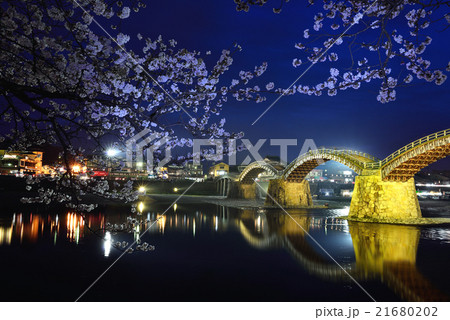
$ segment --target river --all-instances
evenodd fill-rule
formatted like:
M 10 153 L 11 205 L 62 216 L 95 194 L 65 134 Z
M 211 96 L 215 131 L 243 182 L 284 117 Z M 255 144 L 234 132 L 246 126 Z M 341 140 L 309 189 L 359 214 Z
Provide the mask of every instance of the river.
M 88 215 L 86 220 L 71 212 L 44 210 L 13 212 L 3 212 L 0 218 L 0 277 L 2 285 L 0 296 L 1 301 L 74 301 L 123 253 L 111 244 L 120 241 L 143 241 L 155 247 L 154 251 L 126 253 L 108 271 L 81 299 L 81 301 L 373 301 L 448 301 L 450 294 L 450 260 L 448 254 L 450 247 L 450 226 L 417 227 L 349 222 L 336 218 L 348 214 L 348 206 L 344 204 L 339 208 L 291 209 L 288 216 L 278 209 L 241 209 L 200 202 L 181 202 L 161 215 L 171 202 L 144 202 L 140 208 L 142 215 L 132 215 L 139 220 L 150 221 L 128 233 L 101 231 L 107 223 L 122 223 L 130 214 L 129 209 L 120 206 L 102 209 Z M 152 224 L 148 232 L 142 233 Z M 90 230 L 100 230 L 95 234 Z

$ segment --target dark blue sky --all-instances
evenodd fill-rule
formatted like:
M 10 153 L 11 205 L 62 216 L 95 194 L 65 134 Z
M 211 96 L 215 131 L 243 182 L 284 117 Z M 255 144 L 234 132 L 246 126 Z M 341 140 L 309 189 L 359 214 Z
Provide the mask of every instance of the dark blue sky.
M 290 160 L 298 153 L 305 138 L 313 138 L 318 146 L 341 147 L 361 150 L 382 158 L 411 141 L 431 133 L 450 127 L 449 90 L 450 80 L 439 86 L 423 82 L 414 86 L 397 89 L 397 101 L 381 105 L 376 99 L 379 83 L 365 84 L 358 90 L 341 91 L 334 98 L 323 95 L 319 97 L 299 94 L 282 98 L 255 126 L 250 125 L 275 98 L 270 97 L 266 102 L 258 104 L 229 100 L 222 113 L 227 119 L 228 129 L 232 131 L 244 131 L 247 138 L 254 142 L 260 138 L 297 138 L 300 144 L 298 149 L 290 148 L 289 156 Z M 212 50 L 211 63 L 217 59 L 222 49 L 230 48 L 235 41 L 245 49 L 234 57 L 234 62 L 227 79 L 236 78 L 240 70 L 251 70 L 266 60 L 269 66 L 260 83 L 275 82 L 276 86 L 286 87 L 296 79 L 308 65 L 293 69 L 292 60 L 296 57 L 304 59 L 299 51 L 293 47 L 296 42 L 303 41 L 303 29 L 312 27 L 313 17 L 320 6 L 306 7 L 306 1 L 292 1 L 285 5 L 281 14 L 273 14 L 271 3 L 263 7 L 253 7 L 248 13 L 236 12 L 233 0 L 198 0 L 194 1 L 167 0 L 151 2 L 146 8 L 124 21 L 120 31 L 132 35 L 139 33 L 154 38 L 160 34 L 166 39 L 174 38 L 181 47 L 203 51 Z M 424 56 L 432 61 L 432 67 L 444 68 L 449 60 L 450 45 L 447 32 L 438 33 L 429 29 L 433 39 Z M 316 64 L 299 83 L 311 86 L 328 77 L 330 65 Z M 345 65 L 349 60 L 344 57 L 344 43 L 341 47 L 339 65 Z M 275 153 L 276 149 L 269 149 L 267 143 L 263 153 Z

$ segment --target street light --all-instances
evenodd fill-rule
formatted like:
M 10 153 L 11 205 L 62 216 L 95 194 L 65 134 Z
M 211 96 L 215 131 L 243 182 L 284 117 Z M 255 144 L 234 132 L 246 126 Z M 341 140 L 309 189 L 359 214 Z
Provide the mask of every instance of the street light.
M 107 163 L 108 169 L 108 171 L 111 171 L 112 161 L 111 157 L 112 158 L 115 157 L 120 151 L 116 149 L 112 148 L 110 148 L 106 150 L 106 155 L 109 161 L 108 162 L 110 163 Z
M 119 152 L 119 150 L 111 148 L 106 150 L 106 154 L 108 157 L 112 157 L 116 156 Z

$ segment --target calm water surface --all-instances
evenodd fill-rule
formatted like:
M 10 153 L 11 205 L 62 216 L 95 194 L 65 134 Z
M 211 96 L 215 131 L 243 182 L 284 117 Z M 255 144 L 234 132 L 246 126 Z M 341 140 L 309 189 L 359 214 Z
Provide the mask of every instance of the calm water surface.
M 350 223 L 335 218 L 348 213 L 348 208 L 336 209 L 306 209 L 289 211 L 296 222 L 278 210 L 237 209 L 208 204 L 179 204 L 161 216 L 169 204 L 160 203 L 144 205 L 142 218 L 159 221 L 144 236 L 139 228 L 128 234 L 113 234 L 103 231 L 99 237 L 88 230 L 103 228 L 107 222 L 122 223 L 129 214 L 129 209 L 111 209 L 91 214 L 85 222 L 78 216 L 69 212 L 3 212 L 0 218 L 0 297 L 2 301 L 73 301 L 120 255 L 120 251 L 111 246 L 111 241 L 132 241 L 139 238 L 155 246 L 155 251 L 126 254 L 109 271 L 81 300 L 88 301 L 370 301 L 369 297 L 351 280 L 350 276 L 359 282 L 373 298 L 379 301 L 418 300 L 449 300 L 450 292 L 450 227 L 417 227 L 356 223 Z M 308 233 L 319 243 L 309 238 Z

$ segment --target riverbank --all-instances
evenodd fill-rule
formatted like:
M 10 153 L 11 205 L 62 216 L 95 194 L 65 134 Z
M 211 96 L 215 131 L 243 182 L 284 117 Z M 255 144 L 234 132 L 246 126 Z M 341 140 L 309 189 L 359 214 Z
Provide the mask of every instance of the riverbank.
M 350 221 L 370 223 L 379 223 L 399 225 L 423 226 L 430 225 L 450 225 L 450 218 L 432 218 L 424 217 L 420 218 L 390 219 L 389 218 L 383 219 L 361 218 L 356 219 L 346 216 L 336 217 L 339 219 Z
M 139 197 L 139 200 L 150 206 L 157 203 L 164 206 L 168 206 L 176 200 L 180 204 L 186 203 L 197 204 L 206 203 L 223 206 L 242 209 L 277 209 L 279 206 L 265 206 L 263 198 L 253 199 L 236 199 L 215 195 L 215 186 L 213 182 L 195 184 L 191 189 L 189 186 L 193 183 L 189 181 L 176 181 L 172 182 L 162 182 L 155 184 L 145 184 L 147 194 Z M 18 212 L 37 209 L 45 211 L 57 209 L 64 210 L 65 205 L 57 203 L 52 203 L 48 205 L 42 204 L 24 204 L 19 200 L 23 197 L 34 197 L 38 196 L 37 192 L 30 192 L 25 189 L 26 186 L 25 179 L 5 176 L 0 178 L 0 201 L 2 205 L 3 212 Z M 450 201 L 442 200 L 419 200 L 423 218 L 419 219 L 411 219 L 395 220 L 387 219 L 382 221 L 369 219 L 357 220 L 370 223 L 376 222 L 380 223 L 414 225 L 423 225 L 450 224 Z M 81 203 L 93 203 L 98 205 L 99 209 L 114 208 L 118 209 L 127 207 L 131 207 L 132 203 L 126 203 L 122 200 L 107 199 L 96 195 L 84 195 Z M 328 198 L 326 199 L 314 199 L 314 204 L 313 208 L 343 209 L 350 206 L 350 198 Z M 188 188 L 188 193 L 179 198 L 180 195 Z M 347 217 L 341 218 L 353 221 Z
M 402 225 L 445 225 L 450 224 L 450 202 L 441 200 L 425 200 L 419 202 L 424 217 L 419 219 L 391 219 L 377 220 L 368 218 L 366 219 L 352 219 L 347 216 L 338 217 L 339 219 L 370 223 L 380 223 Z M 265 209 L 280 208 L 277 206 L 264 206 L 264 199 L 233 199 L 220 196 L 199 196 L 185 195 L 176 202 L 183 203 L 207 203 L 241 209 Z M 309 208 L 317 208 L 338 209 L 350 206 L 350 199 L 344 198 L 342 199 L 336 199 L 332 201 L 322 200 L 314 200 L 314 206 Z M 162 195 L 146 195 L 152 201 L 160 203 L 171 203 L 177 199 L 178 195 Z
M 185 195 L 184 195 L 176 203 L 207 203 L 229 207 L 250 209 L 269 208 L 280 208 L 277 206 L 268 206 L 264 204 L 265 199 L 260 198 L 254 199 L 243 199 L 229 198 L 222 196 Z M 336 201 L 314 200 L 314 207 L 304 207 L 307 208 L 341 208 L 349 205 L 350 204 L 349 200 L 345 199 L 341 201 Z M 159 203 L 170 203 L 176 200 L 180 195 L 166 194 L 149 194 L 140 198 L 142 199 L 150 199 L 150 201 L 156 201 Z

